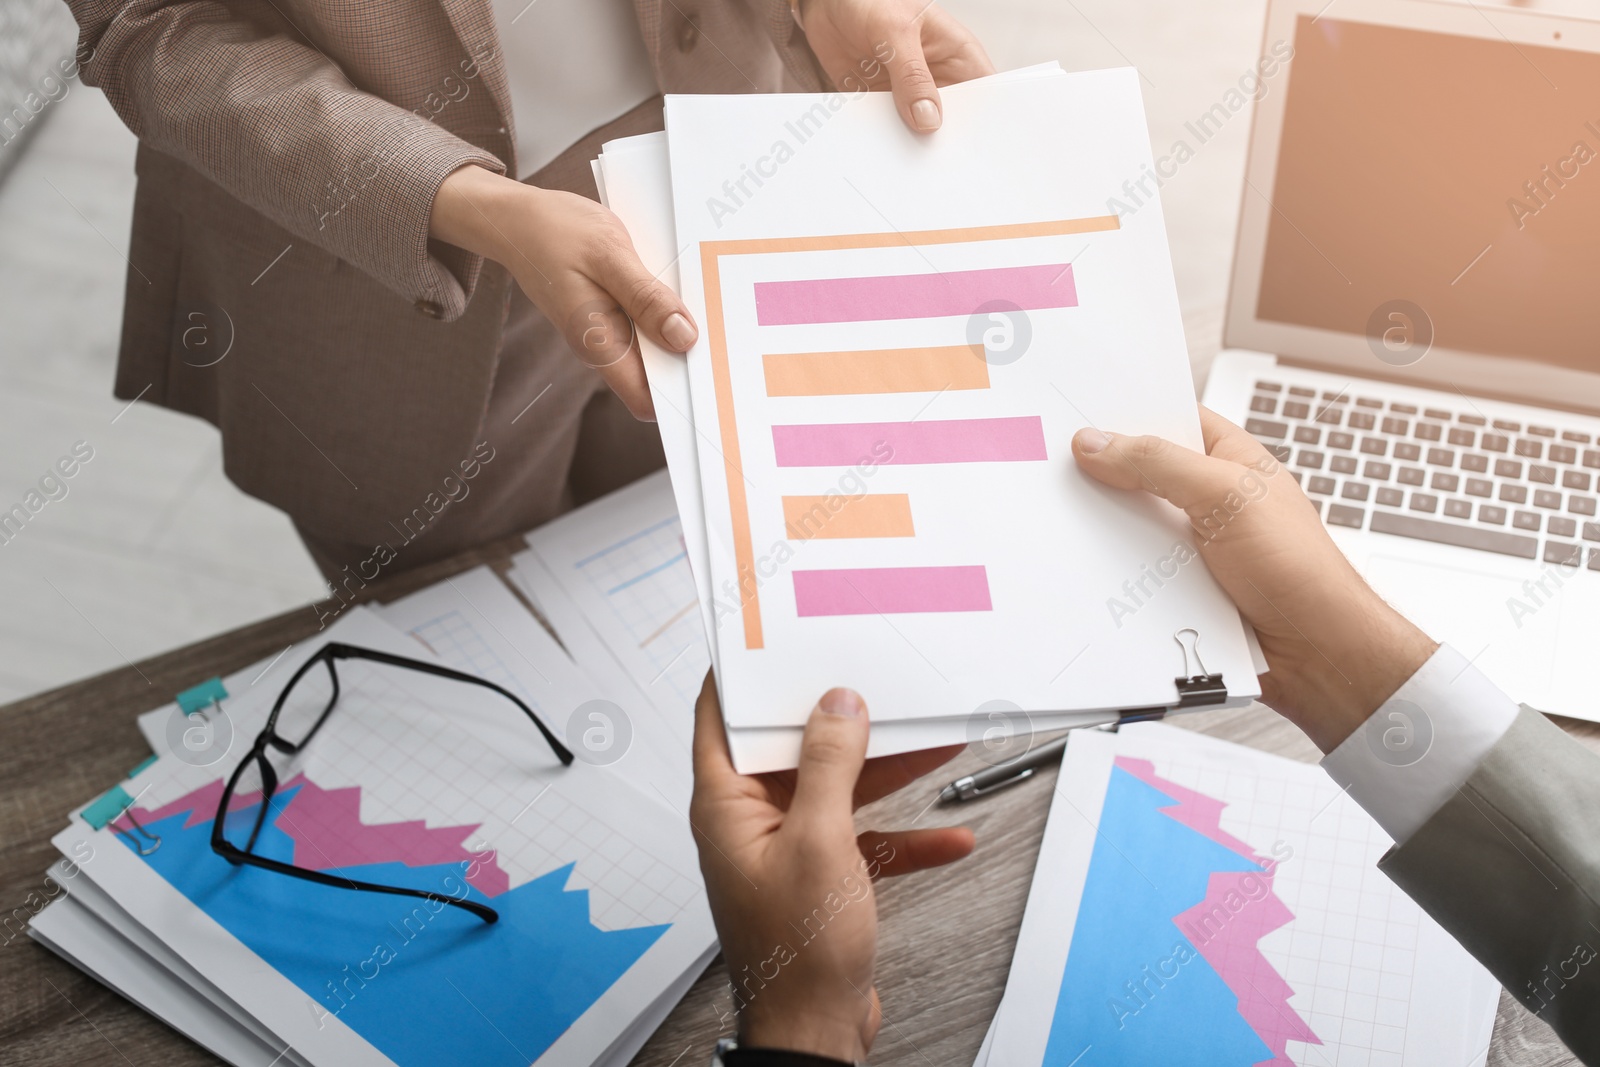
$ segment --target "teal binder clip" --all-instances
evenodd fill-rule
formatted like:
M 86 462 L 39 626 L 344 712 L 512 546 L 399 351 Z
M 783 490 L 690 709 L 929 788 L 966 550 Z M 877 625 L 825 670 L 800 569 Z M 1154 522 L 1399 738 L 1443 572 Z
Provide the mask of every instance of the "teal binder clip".
M 81 814 L 83 820 L 96 830 L 102 830 L 133 804 L 133 799 L 120 784 L 113 787 L 86 807 Z
M 131 811 L 134 800 L 120 782 L 85 807 L 81 813 L 83 820 L 95 830 L 110 828 L 127 839 L 141 856 L 150 856 L 160 847 L 161 838 L 141 825 Z M 128 778 L 134 777 L 158 759 L 152 754 L 129 772 Z M 116 820 L 125 815 L 133 830 L 114 825 Z
M 227 698 L 228 694 L 220 677 L 214 677 L 177 694 L 176 700 L 183 713 L 187 716 L 200 712 L 204 718 L 207 709 L 214 708 L 221 711 L 221 701 Z

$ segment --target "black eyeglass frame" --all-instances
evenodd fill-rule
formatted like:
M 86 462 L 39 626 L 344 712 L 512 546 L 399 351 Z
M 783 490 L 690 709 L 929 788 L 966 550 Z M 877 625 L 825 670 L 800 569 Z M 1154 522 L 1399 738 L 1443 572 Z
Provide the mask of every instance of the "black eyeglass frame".
M 498 911 L 469 899 L 460 899 L 426 890 L 364 882 L 256 855 L 253 851 L 279 780 L 266 753 L 268 746 L 291 757 L 302 751 L 321 729 L 335 707 L 341 692 L 335 662 L 344 659 L 360 659 L 417 671 L 487 688 L 511 700 L 533 723 L 565 767 L 573 764 L 574 755 L 526 704 L 511 692 L 488 680 L 431 663 L 338 642 L 329 642 L 303 663 L 281 691 L 259 736 L 228 780 L 220 800 L 211 835 L 211 850 L 236 866 L 244 864 L 328 886 L 426 899 L 466 910 L 489 924 L 498 921 Z M 332 684 L 332 694 L 310 730 L 296 743 L 277 734 L 277 721 L 285 702 L 303 676 L 318 664 L 326 665 Z M 239 781 L 253 763 L 262 775 L 262 798 L 244 850 L 224 839 L 225 821 Z

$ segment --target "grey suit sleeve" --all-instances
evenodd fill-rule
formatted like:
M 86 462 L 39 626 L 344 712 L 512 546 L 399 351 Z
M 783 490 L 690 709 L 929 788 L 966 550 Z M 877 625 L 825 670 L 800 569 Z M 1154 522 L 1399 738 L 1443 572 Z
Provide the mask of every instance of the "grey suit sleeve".
M 1600 810 L 1600 758 L 1538 713 L 1526 707 L 1465 783 L 1417 832 L 1383 857 L 1379 867 L 1493 973 L 1531 1011 L 1548 1023 L 1585 1064 L 1600 1067 Z

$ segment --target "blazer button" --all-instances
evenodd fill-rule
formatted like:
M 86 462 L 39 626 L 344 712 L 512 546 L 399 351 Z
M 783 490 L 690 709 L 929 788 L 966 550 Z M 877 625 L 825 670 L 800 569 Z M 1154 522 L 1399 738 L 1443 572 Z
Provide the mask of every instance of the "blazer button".
M 443 309 L 438 303 L 424 299 L 418 299 L 414 304 L 415 310 L 427 317 L 434 319 L 441 319 L 443 315 Z
M 693 50 L 697 44 L 700 36 L 700 32 L 697 26 L 685 15 L 684 20 L 678 29 L 676 36 L 676 43 L 680 52 L 687 53 Z

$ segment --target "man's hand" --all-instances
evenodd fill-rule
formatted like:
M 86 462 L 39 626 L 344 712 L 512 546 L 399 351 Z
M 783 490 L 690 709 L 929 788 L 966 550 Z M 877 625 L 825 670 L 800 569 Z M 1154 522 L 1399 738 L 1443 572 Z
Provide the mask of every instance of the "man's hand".
M 597 370 L 636 418 L 652 419 L 654 412 L 634 327 L 667 350 L 682 352 L 691 347 L 698 335 L 690 314 L 675 292 L 644 269 L 620 220 L 602 205 L 578 195 L 528 186 L 473 165 L 451 173 L 435 195 L 430 227 L 431 237 L 485 256 L 505 266 L 532 302 L 562 331 L 577 358 Z
M 873 982 L 877 929 L 873 879 L 946 864 L 969 854 L 975 841 L 966 828 L 855 833 L 853 809 L 893 792 L 952 758 L 961 746 L 864 761 L 868 735 L 868 714 L 858 695 L 840 688 L 824 694 L 806 726 L 798 771 L 742 777 L 733 769 L 713 680 L 709 673 L 697 704 L 694 743 L 695 786 L 690 816 L 700 853 L 700 863 L 741 1021 L 741 1040 L 746 1046 L 804 1052 L 855 1062 L 865 1058 L 882 1018 Z
M 1427 660 L 1437 645 L 1380 598 L 1357 573 L 1331 539 L 1297 483 L 1267 450 L 1243 430 L 1202 406 L 1200 410 L 1206 456 L 1154 436 L 1130 437 L 1087 429 L 1074 436 L 1073 449 L 1081 468 L 1105 485 L 1149 491 L 1185 510 L 1200 557 L 1258 634 L 1271 671 L 1262 677 L 1263 701 L 1297 724 L 1325 753 L 1338 745 Z
M 942 109 L 937 87 L 995 73 L 993 64 L 976 38 L 954 18 L 928 0 L 800 0 L 795 10 L 811 48 L 835 86 L 845 92 L 891 87 L 901 118 L 916 132 L 932 132 L 942 124 Z

